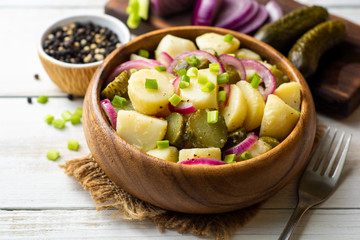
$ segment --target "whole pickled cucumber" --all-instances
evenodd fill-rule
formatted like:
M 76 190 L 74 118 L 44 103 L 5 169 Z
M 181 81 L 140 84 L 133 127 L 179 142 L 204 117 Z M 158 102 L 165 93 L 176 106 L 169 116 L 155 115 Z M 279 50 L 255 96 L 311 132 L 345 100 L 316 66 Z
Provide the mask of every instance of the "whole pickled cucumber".
M 128 95 L 127 91 L 128 85 L 128 81 L 130 77 L 127 71 L 124 71 L 119 75 L 102 90 L 100 94 L 101 98 L 104 99 L 106 98 L 110 100 L 111 101 L 114 97 L 116 95 L 123 97 L 128 99 Z
M 179 113 L 174 112 L 172 113 L 166 117 L 166 119 L 168 123 L 167 130 L 165 135 L 165 139 L 169 140 L 169 143 L 179 148 L 183 148 L 184 146 L 184 136 L 185 132 L 186 118 L 182 115 Z
M 287 54 L 288 51 L 298 38 L 304 34 L 307 31 L 322 22 L 326 21 L 329 15 L 326 9 L 322 7 L 318 6 L 312 6 L 299 9 L 289 13 L 278 20 L 264 26 L 258 30 L 254 37 L 272 46 L 279 51 L 285 54 Z
M 330 20 L 332 21 L 327 21 L 318 25 L 304 34 L 294 45 L 291 49 L 289 53 L 288 58 L 300 71 L 305 78 L 313 74 L 316 70 L 318 66 L 319 61 L 323 53 L 337 44 L 344 40 L 346 36 L 346 27 L 344 23 L 340 21 L 336 20 Z
M 222 148 L 227 141 L 227 129 L 224 117 L 220 114 L 219 114 L 217 123 L 207 123 L 207 114 L 208 110 L 203 109 L 199 109 L 191 114 L 188 119 L 186 126 L 186 132 L 187 140 L 191 142 L 194 147 L 198 148 L 215 147 Z

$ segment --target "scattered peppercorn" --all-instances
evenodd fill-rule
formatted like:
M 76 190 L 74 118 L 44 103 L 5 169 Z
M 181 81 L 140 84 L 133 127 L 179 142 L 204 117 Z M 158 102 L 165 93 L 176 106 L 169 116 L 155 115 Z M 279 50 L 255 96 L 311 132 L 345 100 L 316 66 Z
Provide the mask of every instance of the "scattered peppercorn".
M 68 94 L 67 97 L 69 100 L 73 100 L 74 98 L 75 97 L 71 94 Z
M 34 77 L 37 81 L 38 80 L 40 79 L 39 74 L 35 74 Z
M 76 22 L 69 25 L 55 28 L 47 37 L 43 44 L 44 52 L 60 61 L 70 63 L 89 63 L 103 60 L 108 55 L 115 49 L 121 45 L 116 34 L 106 27 L 102 27 L 91 22 L 84 23 Z
M 30 104 L 32 104 L 32 98 L 31 97 L 27 97 L 27 102 Z

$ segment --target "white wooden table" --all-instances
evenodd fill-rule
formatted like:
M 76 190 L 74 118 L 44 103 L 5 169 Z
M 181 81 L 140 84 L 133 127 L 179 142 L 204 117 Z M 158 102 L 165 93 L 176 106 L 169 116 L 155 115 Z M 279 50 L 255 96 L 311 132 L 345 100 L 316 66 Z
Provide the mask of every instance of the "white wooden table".
M 64 110 L 74 111 L 78 107 L 82 106 L 82 98 L 77 98 L 72 101 L 66 98 L 67 94 L 58 89 L 50 80 L 44 71 L 37 56 L 36 48 L 41 31 L 51 22 L 65 15 L 81 13 L 103 13 L 106 0 L 61 0 L 56 1 L 46 0 L 0 0 L 0 67 L 0 229 L 0 239 L 137 239 L 198 239 L 192 235 L 181 235 L 174 231 L 159 233 L 155 225 L 150 221 L 130 222 L 120 219 L 110 219 L 114 211 L 97 212 L 89 194 L 73 178 L 67 177 L 59 166 L 67 160 L 86 155 L 89 151 L 87 147 L 81 125 L 73 126 L 69 123 L 64 130 L 58 130 L 46 124 L 43 120 L 43 116 L 49 113 L 59 117 Z M 360 107 L 351 116 L 340 121 L 318 114 L 319 122 L 353 133 L 353 140 L 343 174 L 341 184 L 335 193 L 324 203 L 309 211 L 300 223 L 295 232 L 295 239 L 360 239 Z M 290 216 L 296 203 L 296 181 L 293 181 L 265 204 L 257 215 L 246 225 L 235 233 L 234 239 L 277 239 Z M 360 0 L 302 0 L 303 3 L 324 5 L 332 12 L 360 24 Z M 51 147 L 61 152 L 61 157 L 56 163 L 46 159 L 46 153 Z M 67 139 L 78 139 L 81 147 L 78 152 L 67 150 Z M 36 102 L 36 97 L 43 94 L 50 96 L 49 102 L 43 105 Z M 27 104 L 27 96 L 32 96 L 33 104 Z M 33 79 L 36 73 L 40 75 L 40 80 Z

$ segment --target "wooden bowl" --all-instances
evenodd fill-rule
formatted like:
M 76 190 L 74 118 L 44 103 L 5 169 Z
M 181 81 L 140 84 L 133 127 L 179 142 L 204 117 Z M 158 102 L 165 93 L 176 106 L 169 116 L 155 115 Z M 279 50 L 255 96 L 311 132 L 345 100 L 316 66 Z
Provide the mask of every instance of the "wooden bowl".
M 60 88 L 64 91 L 68 93 L 81 96 L 85 95 L 87 88 L 92 77 L 98 66 L 104 62 L 100 61 L 89 63 L 83 63 L 79 64 L 62 62 L 50 56 L 44 52 L 43 43 L 50 32 L 54 29 L 60 26 L 68 25 L 75 22 L 80 22 L 85 23 L 91 21 L 95 24 L 108 28 L 114 32 L 118 37 L 119 41 L 122 43 L 127 43 L 130 39 L 130 33 L 127 27 L 119 20 L 111 16 L 103 14 L 98 15 L 83 15 L 69 16 L 61 19 L 50 25 L 43 33 L 39 41 L 38 52 L 42 65 L 52 81 Z
M 181 27 L 168 28 L 147 33 L 127 43 L 106 58 L 95 74 L 90 84 L 84 100 L 84 108 L 83 125 L 88 146 L 97 162 L 111 180 L 122 188 L 140 199 L 165 209 L 188 213 L 220 213 L 243 208 L 265 200 L 277 192 L 299 173 L 307 161 L 313 144 L 316 128 L 316 115 L 313 100 L 309 89 L 303 77 L 285 57 L 269 46 L 249 36 L 228 30 L 212 27 L 187 26 Z M 292 132 L 281 144 L 264 154 L 247 161 L 218 166 L 198 166 L 184 165 L 165 161 L 151 156 L 139 150 L 122 139 L 108 123 L 100 107 L 100 99 L 99 94 L 105 80 L 113 68 L 119 64 L 128 60 L 131 53 L 137 52 L 141 48 L 153 51 L 161 39 L 166 33 L 193 40 L 198 36 L 207 32 L 214 32 L 222 34 L 230 33 L 241 41 L 241 46 L 251 49 L 258 53 L 272 64 L 276 64 L 292 81 L 296 81 L 301 85 L 302 97 L 301 113 L 299 121 Z

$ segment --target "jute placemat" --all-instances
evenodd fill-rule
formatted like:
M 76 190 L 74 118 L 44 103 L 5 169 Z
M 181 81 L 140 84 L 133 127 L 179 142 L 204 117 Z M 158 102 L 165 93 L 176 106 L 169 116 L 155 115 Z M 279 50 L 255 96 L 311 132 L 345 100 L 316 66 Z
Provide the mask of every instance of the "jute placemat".
M 232 212 L 217 214 L 188 214 L 165 210 L 143 201 L 128 193 L 115 184 L 110 180 L 99 166 L 90 153 L 88 156 L 68 161 L 60 167 L 65 168 L 65 173 L 69 176 L 75 177 L 85 190 L 89 191 L 97 207 L 98 211 L 109 209 L 116 209 L 117 211 L 114 217 L 121 215 L 124 219 L 133 220 L 140 220 L 149 219 L 153 221 L 161 232 L 165 231 L 166 229 L 175 230 L 182 234 L 186 233 L 190 233 L 200 237 L 213 237 L 217 240 L 230 239 L 234 232 L 248 222 L 258 211 L 262 203 L 258 204 Z M 318 126 L 315 139 L 316 144 L 324 132 L 324 126 Z

